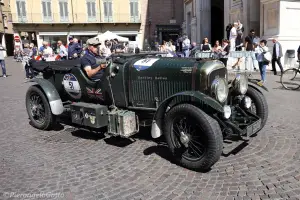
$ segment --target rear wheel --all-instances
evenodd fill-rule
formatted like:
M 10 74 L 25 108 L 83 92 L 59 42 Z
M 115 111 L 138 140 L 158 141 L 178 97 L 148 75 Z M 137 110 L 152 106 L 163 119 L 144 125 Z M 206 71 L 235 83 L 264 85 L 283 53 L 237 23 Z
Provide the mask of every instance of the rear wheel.
M 299 73 L 297 69 L 287 69 L 282 73 L 280 81 L 283 87 L 288 90 L 296 90 L 300 88 L 300 77 L 297 77 L 298 72 Z
M 176 160 L 183 166 L 189 169 L 196 170 L 207 170 L 219 160 L 222 153 L 223 145 L 223 136 L 219 124 L 212 118 L 195 106 L 188 104 L 182 104 L 176 106 L 169 111 L 165 119 L 164 133 L 169 147 Z
M 45 95 L 41 89 L 39 87 L 35 86 L 31 86 L 28 90 L 26 96 L 26 106 L 27 112 L 32 124 L 34 127 L 39 129 L 46 130 L 51 128 L 54 122 L 54 115 L 52 114 L 50 106 L 48 101 Z

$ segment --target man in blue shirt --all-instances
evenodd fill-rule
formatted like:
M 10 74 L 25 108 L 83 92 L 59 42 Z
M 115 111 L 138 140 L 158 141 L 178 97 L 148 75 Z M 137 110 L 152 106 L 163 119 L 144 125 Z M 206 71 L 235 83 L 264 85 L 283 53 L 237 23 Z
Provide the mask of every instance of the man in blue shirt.
M 81 59 L 81 64 L 87 75 L 90 79 L 96 81 L 101 80 L 102 77 L 104 73 L 104 69 L 106 68 L 105 58 L 99 55 L 100 44 L 101 44 L 99 40 L 95 38 L 91 38 L 87 40 L 87 50 L 85 54 Z M 100 59 L 102 60 L 102 63 L 100 64 L 96 61 Z
M 82 51 L 82 49 L 77 39 L 72 37 L 71 35 L 69 38 L 68 54 L 68 59 L 75 59 L 79 58 Z

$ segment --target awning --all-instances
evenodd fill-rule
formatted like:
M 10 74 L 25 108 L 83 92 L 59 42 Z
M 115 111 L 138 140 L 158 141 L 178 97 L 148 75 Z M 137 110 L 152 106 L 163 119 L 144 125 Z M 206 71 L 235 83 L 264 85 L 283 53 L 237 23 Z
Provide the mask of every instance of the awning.
M 113 33 L 119 35 L 124 35 L 122 36 L 129 35 L 138 35 L 138 31 L 110 31 Z
M 98 35 L 98 31 L 83 31 L 85 32 L 81 31 L 82 32 L 77 31 L 79 32 L 71 32 L 68 34 L 72 36 L 77 35 Z
M 68 35 L 68 32 L 39 32 L 40 37 L 41 36 L 45 36 L 58 35 Z

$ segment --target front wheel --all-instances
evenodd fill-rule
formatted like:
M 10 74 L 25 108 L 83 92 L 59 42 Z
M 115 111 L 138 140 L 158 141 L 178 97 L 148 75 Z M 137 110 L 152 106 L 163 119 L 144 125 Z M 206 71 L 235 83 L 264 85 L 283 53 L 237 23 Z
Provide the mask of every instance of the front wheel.
M 165 120 L 164 132 L 168 146 L 177 161 L 183 166 L 189 169 L 203 171 L 208 169 L 212 166 L 219 160 L 222 153 L 223 145 L 223 138 L 219 123 L 195 106 L 188 104 L 182 104 L 174 107 L 167 114 Z
M 297 74 L 300 72 L 296 69 L 292 68 L 293 69 L 288 69 L 283 72 L 281 76 L 280 81 L 283 87 L 288 90 L 296 90 L 300 88 L 300 78 L 297 77 Z
M 252 87 L 249 87 L 247 91 L 246 96 L 250 97 L 252 101 L 251 107 L 249 109 L 250 112 L 256 115 L 261 118 L 261 125 L 259 130 L 261 130 L 265 125 L 267 121 L 268 117 L 268 105 L 266 100 L 263 94 L 259 91 Z
M 34 127 L 39 129 L 46 130 L 50 129 L 54 123 L 54 115 L 52 114 L 50 106 L 46 97 L 42 90 L 38 87 L 34 85 L 35 86 L 30 86 L 26 94 L 26 106 L 27 112 L 32 124 Z

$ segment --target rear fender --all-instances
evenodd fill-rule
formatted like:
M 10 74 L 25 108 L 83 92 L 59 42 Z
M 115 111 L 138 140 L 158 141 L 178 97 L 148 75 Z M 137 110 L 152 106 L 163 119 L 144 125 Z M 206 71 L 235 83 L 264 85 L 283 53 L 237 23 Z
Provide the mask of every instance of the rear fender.
M 30 82 L 34 82 L 38 84 L 41 87 L 47 98 L 51 109 L 52 114 L 57 115 L 59 115 L 63 113 L 64 109 L 61 98 L 60 97 L 54 85 L 49 81 L 45 79 L 39 78 L 35 78 L 29 81 Z
M 200 107 L 208 106 L 209 107 L 217 112 L 222 113 L 223 111 L 223 106 L 218 102 L 214 99 L 198 91 L 184 91 L 186 92 L 181 92 L 173 95 L 164 100 L 159 106 L 154 116 L 154 122 L 152 126 L 152 136 L 153 138 L 157 138 L 161 136 L 161 132 L 164 119 L 164 115 L 169 105 L 176 97 L 185 96 L 191 97 L 195 100 L 192 101 L 195 102 L 199 103 Z

